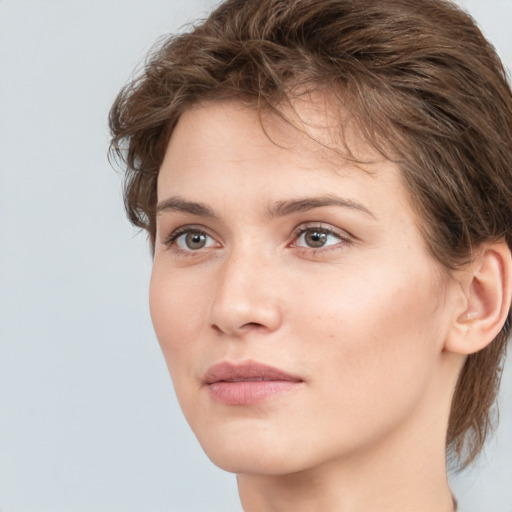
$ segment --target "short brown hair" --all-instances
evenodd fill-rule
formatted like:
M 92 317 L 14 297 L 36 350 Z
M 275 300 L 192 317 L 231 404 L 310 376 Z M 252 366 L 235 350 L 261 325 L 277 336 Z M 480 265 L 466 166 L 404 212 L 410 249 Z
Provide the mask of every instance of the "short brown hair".
M 358 123 L 366 139 L 399 165 L 421 225 L 424 238 L 435 259 L 450 270 L 470 260 L 473 250 L 483 242 L 503 240 L 512 248 L 512 96 L 502 63 L 469 15 L 446 0 L 226 0 L 206 20 L 181 35 L 170 37 L 151 54 L 141 74 L 121 90 L 110 113 L 113 153 L 122 159 L 126 171 L 125 204 L 130 221 L 146 230 L 154 246 L 157 177 L 170 136 L 181 114 L 199 101 L 234 98 L 253 101 L 255 108 L 278 110 L 280 103 L 293 101 L 293 92 L 298 86 L 323 87 L 333 92 Z M 510 311 L 506 324 L 491 345 L 467 358 L 454 393 L 446 444 L 466 465 L 479 453 L 492 422 L 492 407 L 497 393 L 510 325 Z

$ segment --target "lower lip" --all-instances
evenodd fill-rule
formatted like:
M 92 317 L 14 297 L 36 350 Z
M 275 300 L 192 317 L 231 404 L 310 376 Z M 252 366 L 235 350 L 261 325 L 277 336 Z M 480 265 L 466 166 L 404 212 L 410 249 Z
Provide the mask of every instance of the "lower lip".
M 211 397 L 217 402 L 228 405 L 252 405 L 282 394 L 289 392 L 299 385 L 300 381 L 288 381 L 272 380 L 270 381 L 252 381 L 230 382 L 215 382 L 208 385 L 208 387 Z

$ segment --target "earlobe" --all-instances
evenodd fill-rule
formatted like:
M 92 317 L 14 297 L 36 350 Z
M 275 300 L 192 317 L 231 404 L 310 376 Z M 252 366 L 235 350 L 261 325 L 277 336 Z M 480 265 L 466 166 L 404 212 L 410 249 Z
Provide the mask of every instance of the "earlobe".
M 512 285 L 512 259 L 510 250 L 505 242 L 501 241 L 480 248 L 475 258 L 464 272 L 462 286 L 465 296 L 463 312 L 458 311 L 455 317 L 453 325 L 445 344 L 445 350 L 466 355 L 477 352 L 491 343 L 506 322 L 511 303 Z

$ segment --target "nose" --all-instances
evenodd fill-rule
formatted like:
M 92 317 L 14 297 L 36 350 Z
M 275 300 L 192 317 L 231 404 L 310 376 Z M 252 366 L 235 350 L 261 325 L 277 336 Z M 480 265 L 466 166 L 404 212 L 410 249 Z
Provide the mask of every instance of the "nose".
M 218 272 L 210 313 L 211 326 L 217 333 L 235 337 L 242 337 L 250 333 L 270 333 L 279 329 L 282 322 L 282 309 L 277 285 L 279 274 L 278 270 L 270 258 L 264 258 L 248 248 L 244 251 L 240 251 L 225 260 Z

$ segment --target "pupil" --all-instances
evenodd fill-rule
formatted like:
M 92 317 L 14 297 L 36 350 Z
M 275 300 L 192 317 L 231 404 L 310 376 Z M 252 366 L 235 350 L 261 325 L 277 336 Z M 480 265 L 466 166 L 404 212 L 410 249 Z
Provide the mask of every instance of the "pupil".
M 321 247 L 325 244 L 327 236 L 327 234 L 323 232 L 319 231 L 311 231 L 306 234 L 306 241 L 309 246 L 314 247 Z
M 186 239 L 186 245 L 191 249 L 199 249 L 205 246 L 206 238 L 204 234 L 198 233 L 188 233 Z

